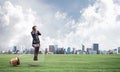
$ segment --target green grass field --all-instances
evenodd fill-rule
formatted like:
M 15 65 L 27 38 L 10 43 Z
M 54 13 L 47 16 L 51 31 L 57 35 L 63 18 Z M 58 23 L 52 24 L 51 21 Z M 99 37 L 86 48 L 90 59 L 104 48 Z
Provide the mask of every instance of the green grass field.
M 38 64 L 33 65 L 27 64 L 29 63 L 34 64 L 35 62 L 31 61 L 33 55 L 25 55 L 20 57 L 21 65 L 17 66 L 18 67 L 13 67 L 9 64 L 9 60 L 14 57 L 20 55 L 16 55 L 10 54 L 11 55 L 4 54 L 0 54 L 0 72 L 120 72 L 120 55 L 46 55 L 39 57 L 41 58 L 40 61 L 42 62 L 36 62 Z M 28 63 L 26 63 L 27 61 Z

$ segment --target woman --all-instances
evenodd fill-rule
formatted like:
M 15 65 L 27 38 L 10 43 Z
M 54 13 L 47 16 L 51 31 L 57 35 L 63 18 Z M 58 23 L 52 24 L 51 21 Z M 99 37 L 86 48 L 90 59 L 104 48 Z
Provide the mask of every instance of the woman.
M 37 26 L 33 26 L 32 29 L 32 30 L 31 34 L 33 39 L 32 44 L 32 45 L 34 48 L 34 56 L 33 60 L 36 61 L 38 60 L 38 54 L 40 46 L 40 41 L 38 36 L 42 34 L 38 31 Z

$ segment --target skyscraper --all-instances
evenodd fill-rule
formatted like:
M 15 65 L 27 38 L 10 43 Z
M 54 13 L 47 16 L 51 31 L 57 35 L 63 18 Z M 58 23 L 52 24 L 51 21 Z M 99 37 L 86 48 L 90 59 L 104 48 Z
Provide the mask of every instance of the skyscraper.
M 118 54 L 120 54 L 120 47 L 118 47 Z
M 63 48 L 58 48 L 57 50 L 57 54 L 64 54 L 65 53 L 65 49 Z
M 75 48 L 73 48 L 72 53 L 73 54 L 75 54 L 76 51 Z
M 96 53 L 99 54 L 99 44 L 95 43 L 93 45 L 93 50 L 98 52 Z
M 15 53 L 16 53 L 17 49 L 17 46 L 13 46 L 13 48 L 12 52 Z
M 88 55 L 89 54 L 90 54 L 92 50 L 92 48 L 87 48 L 86 50 Z
M 85 51 L 85 47 L 82 43 L 82 52 L 84 52 Z
M 53 52 L 55 55 L 58 47 L 58 45 L 49 45 L 49 52 Z
M 67 49 L 67 54 L 70 54 L 71 52 L 71 48 L 69 46 Z

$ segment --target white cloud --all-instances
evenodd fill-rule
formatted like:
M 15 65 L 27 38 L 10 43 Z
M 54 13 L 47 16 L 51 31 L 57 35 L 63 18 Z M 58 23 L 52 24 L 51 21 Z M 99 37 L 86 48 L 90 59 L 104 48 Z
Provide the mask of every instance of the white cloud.
M 71 20 L 73 19 L 69 19 L 65 25 L 65 27 L 67 23 L 68 24 L 65 28 L 69 27 L 70 28 L 66 30 L 71 30 L 69 31 L 71 32 L 66 33 L 65 34 L 63 30 L 61 33 L 62 34 L 63 32 L 64 37 L 62 39 L 58 39 L 58 41 L 57 41 L 60 46 L 68 47 L 69 46 L 79 48 L 81 48 L 81 44 L 85 44 L 86 47 L 92 47 L 93 42 L 94 43 L 98 43 L 100 44 L 100 48 L 101 50 L 108 49 L 116 48 L 120 45 L 119 40 L 120 35 L 118 34 L 120 34 L 119 30 L 120 24 L 119 20 L 116 20 L 117 16 L 119 16 L 120 15 L 119 12 L 120 7 L 119 5 L 114 3 L 113 0 L 98 0 L 92 5 L 91 5 L 87 8 L 85 8 L 82 12 L 81 10 L 82 14 L 79 22 L 73 22 L 73 24 L 69 22 L 73 21 Z M 59 12 L 59 18 L 64 17 L 63 13 L 61 13 L 61 16 Z M 71 31 L 72 30 L 71 26 L 69 25 L 72 25 L 75 29 L 75 31 Z M 66 18 L 70 18 L 68 17 L 66 16 Z M 66 20 L 65 18 L 63 21 Z
M 26 5 L 27 2 L 23 4 L 18 5 L 10 2 L 11 1 L 6 1 L 3 6 L 0 7 L 1 12 L 0 13 L 0 28 L 2 29 L 0 32 L 1 32 L 0 36 L 1 46 L 5 46 L 6 43 L 11 46 L 19 43 L 23 44 L 27 47 L 31 47 L 31 37 L 30 33 L 31 31 L 31 27 L 35 24 L 37 24 L 42 34 L 41 40 L 41 44 L 42 48 L 44 48 L 48 47 L 49 44 L 57 44 L 62 47 L 66 47 L 67 48 L 69 46 L 77 48 L 81 48 L 81 44 L 85 44 L 86 47 L 92 47 L 92 44 L 95 43 L 99 43 L 100 45 L 100 49 L 106 49 L 115 48 L 119 46 L 120 44 L 120 34 L 119 30 L 120 26 L 120 17 L 119 19 L 120 13 L 120 5 L 112 0 L 97 0 L 94 4 L 89 6 L 81 11 L 80 10 L 81 16 L 79 19 L 79 21 L 77 21 L 68 16 L 67 13 L 62 12 L 54 10 L 50 5 L 47 5 L 39 1 L 39 2 L 36 1 L 28 3 L 31 5 Z M 26 8 L 23 7 L 26 6 Z M 30 8 L 28 7 L 31 6 Z
M 11 2 L 7 1 L 6 1 L 2 7 L 1 5 L 0 20 L 0 26 L 2 30 L 0 32 L 1 32 L 0 37 L 0 42 L 1 40 L 0 44 L 1 42 L 0 46 L 5 47 L 7 47 L 15 45 L 19 43 L 20 43 L 24 44 L 25 42 L 26 47 L 29 47 L 26 45 L 29 45 L 29 43 L 27 43 L 27 40 L 31 40 L 26 38 L 29 37 L 31 29 L 31 28 L 34 24 L 36 17 L 35 19 L 35 15 L 34 11 L 33 11 L 30 9 L 28 9 L 24 10 L 21 6 L 17 5 L 14 6 Z M 25 37 L 24 39 L 23 41 L 23 37 Z
M 58 11 L 57 13 L 56 11 L 55 18 L 58 19 L 66 19 L 66 13 L 61 13 Z
M 87 45 L 90 45 L 88 44 L 92 45 L 92 43 L 99 43 L 100 45 L 100 49 L 103 49 L 101 50 L 106 49 L 115 48 L 119 46 L 119 44 L 120 44 L 118 40 L 120 39 L 119 36 L 119 32 L 120 34 L 119 29 L 120 25 L 119 24 L 117 20 L 116 22 L 116 18 L 119 14 L 120 15 L 118 12 L 120 6 L 114 3 L 113 0 L 98 0 L 96 3 L 91 6 L 90 6 L 83 11 L 82 16 L 79 23 L 75 34 L 83 35 L 80 37 L 83 39 L 83 43 L 88 47 L 91 47 Z

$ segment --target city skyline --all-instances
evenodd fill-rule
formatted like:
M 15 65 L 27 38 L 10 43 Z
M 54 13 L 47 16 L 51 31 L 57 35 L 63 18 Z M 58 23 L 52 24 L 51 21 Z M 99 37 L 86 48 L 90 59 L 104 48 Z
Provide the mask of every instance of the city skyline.
M 81 47 L 80 48 L 68 47 L 66 48 L 62 47 L 58 47 L 58 45 L 49 45 L 49 47 L 47 48 L 40 48 L 39 53 L 40 54 L 120 54 L 120 47 L 112 49 L 106 50 L 100 50 L 99 48 L 99 44 L 95 43 L 93 43 L 93 47 L 86 48 L 85 45 L 81 45 Z M 0 50 L 0 54 L 33 54 L 34 52 L 34 48 L 24 48 L 21 46 L 14 46 L 12 47 L 11 48 L 11 49 L 4 50 Z
M 95 1 L 89 0 L 74 0 L 76 1 L 70 0 L 59 0 L 61 1 L 55 0 L 0 0 L 0 29 L 1 27 L 0 34 L 0 48 L 6 48 L 6 49 L 15 45 L 22 45 L 27 48 L 31 48 L 32 46 L 32 38 L 30 34 L 33 25 L 37 25 L 42 35 L 40 38 L 41 40 L 41 47 L 44 48 L 48 47 L 48 45 L 58 45 L 61 47 L 65 47 L 65 48 L 69 47 L 73 47 L 77 48 L 81 47 L 81 43 L 87 47 L 92 47 L 91 45 L 94 43 L 99 43 L 100 45 L 99 49 L 104 50 L 113 49 L 119 47 L 120 45 L 120 30 L 119 32 L 120 24 L 120 1 L 118 0 L 93 0 Z

